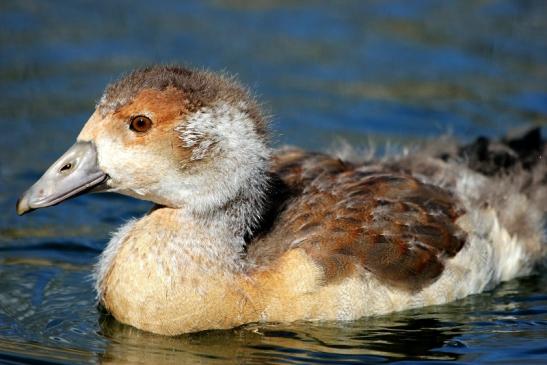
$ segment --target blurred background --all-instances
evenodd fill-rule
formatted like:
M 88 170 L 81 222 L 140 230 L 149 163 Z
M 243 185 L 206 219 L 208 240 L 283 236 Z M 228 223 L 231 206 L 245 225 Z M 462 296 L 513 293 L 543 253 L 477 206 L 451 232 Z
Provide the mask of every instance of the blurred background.
M 143 1 L 4 0 L 0 2 L 0 241 L 0 358 L 16 361 L 42 356 L 59 361 L 107 362 L 129 352 L 138 358 L 144 344 L 154 347 L 164 360 L 171 358 L 158 349 L 173 349 L 174 344 L 138 335 L 100 324 L 89 274 L 111 231 L 124 221 L 148 210 L 149 204 L 114 195 L 89 195 L 21 218 L 16 216 L 14 206 L 18 195 L 38 178 L 47 166 L 72 144 L 106 85 L 135 67 L 159 63 L 178 63 L 232 73 L 252 88 L 272 117 L 276 144 L 291 144 L 322 151 L 340 137 L 356 145 L 393 143 L 404 146 L 450 133 L 467 142 L 479 135 L 502 136 L 508 129 L 547 124 L 547 2 L 541 0 L 381 1 Z M 315 329 L 335 343 L 362 338 L 360 343 L 346 352 L 303 335 L 302 329 L 284 329 L 284 334 L 266 338 L 297 338 L 292 345 L 267 343 L 276 350 L 254 349 L 259 354 L 291 348 L 305 348 L 303 358 L 311 361 L 316 353 L 339 353 L 337 360 L 380 360 L 394 358 L 427 359 L 431 348 L 449 348 L 457 354 L 474 352 L 452 339 L 429 345 L 428 340 L 445 332 L 424 335 L 423 343 L 412 343 L 405 347 L 373 347 L 370 341 L 401 342 L 397 334 L 426 327 L 444 328 L 444 317 L 424 312 L 428 323 L 410 326 L 406 316 L 375 326 L 369 323 L 343 330 L 337 326 Z M 513 303 L 513 295 L 531 300 L 532 318 L 517 317 L 526 324 L 547 312 L 546 275 L 497 291 L 500 301 Z M 230 348 L 233 353 L 255 354 L 244 350 L 267 342 L 265 337 L 256 338 L 240 332 L 206 339 L 209 347 Z M 460 307 L 443 307 L 447 313 L 470 311 L 470 316 L 491 316 L 478 322 L 496 322 L 506 332 L 507 322 L 497 322 L 498 311 L 486 303 L 478 315 L 472 298 Z M 547 354 L 544 344 L 535 349 L 536 329 L 546 332 L 546 324 L 540 321 L 539 327 L 526 328 L 507 341 L 514 345 L 517 337 L 533 347 L 527 359 Z M 504 341 L 495 337 L 488 346 L 483 343 L 472 349 L 485 356 L 491 347 Z M 178 344 L 181 353 L 208 351 L 201 348 L 191 350 Z M 375 338 L 370 327 L 389 337 Z M 106 356 L 112 346 L 119 343 L 114 356 Z M 464 338 L 470 324 L 462 319 Z M 422 349 L 420 353 L 409 353 L 409 348 Z

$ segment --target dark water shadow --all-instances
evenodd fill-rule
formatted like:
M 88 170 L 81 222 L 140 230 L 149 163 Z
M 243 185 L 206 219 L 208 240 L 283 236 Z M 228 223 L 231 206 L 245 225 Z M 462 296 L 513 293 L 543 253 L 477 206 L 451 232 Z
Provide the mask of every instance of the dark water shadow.
M 365 321 L 312 323 L 304 322 L 289 324 L 252 324 L 231 330 L 219 331 L 205 331 L 200 333 L 170 337 L 156 335 L 144 332 L 118 322 L 109 315 L 102 313 L 100 321 L 101 334 L 110 340 L 105 350 L 99 357 L 101 363 L 129 363 L 135 361 L 177 363 L 206 360 L 211 363 L 235 362 L 242 360 L 247 363 L 383 363 L 388 361 L 417 360 L 459 360 L 460 354 L 443 349 L 448 344 L 459 347 L 456 337 L 462 332 L 435 318 L 400 318 L 394 322 L 392 318 L 383 318 Z

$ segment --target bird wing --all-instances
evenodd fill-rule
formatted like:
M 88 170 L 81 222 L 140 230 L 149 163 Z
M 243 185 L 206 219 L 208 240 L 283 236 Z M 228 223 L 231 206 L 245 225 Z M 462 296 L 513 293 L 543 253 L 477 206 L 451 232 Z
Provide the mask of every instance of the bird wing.
M 414 291 L 432 283 L 443 271 L 445 258 L 455 256 L 465 243 L 466 235 L 454 222 L 464 212 L 457 200 L 451 193 L 436 186 L 422 182 L 409 174 L 381 164 L 357 165 L 349 164 L 323 154 L 309 153 L 298 150 L 284 150 L 275 155 L 272 170 L 278 181 L 278 197 L 268 216 L 270 221 L 248 246 L 248 259 L 260 266 L 267 265 L 287 251 L 301 247 L 323 270 L 325 283 L 341 280 L 363 269 L 372 273 L 382 281 L 403 289 Z

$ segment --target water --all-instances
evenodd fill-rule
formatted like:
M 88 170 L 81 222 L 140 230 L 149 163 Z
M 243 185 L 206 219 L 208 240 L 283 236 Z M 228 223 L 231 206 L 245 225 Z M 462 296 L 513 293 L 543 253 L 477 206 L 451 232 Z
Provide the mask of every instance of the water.
M 108 238 L 108 233 L 129 217 L 142 215 L 150 204 L 114 195 L 89 195 L 20 219 L 13 211 L 17 195 L 30 185 L 59 154 L 71 144 L 105 85 L 121 73 L 143 64 L 182 62 L 235 73 L 259 95 L 274 118 L 276 144 L 294 144 L 313 149 L 326 149 L 339 137 L 357 144 L 409 144 L 448 132 L 467 142 L 477 135 L 500 136 L 509 128 L 547 124 L 547 3 L 541 1 L 344 1 L 335 3 L 308 1 L 121 1 L 114 3 L 24 0 L 0 2 L 0 330 L 0 362 L 69 363 L 171 362 L 232 363 L 383 363 L 391 361 L 433 361 L 531 363 L 547 362 L 547 272 L 506 283 L 494 290 L 446 305 L 347 323 L 252 325 L 237 329 L 169 338 L 152 335 L 121 325 L 97 312 L 89 272 Z

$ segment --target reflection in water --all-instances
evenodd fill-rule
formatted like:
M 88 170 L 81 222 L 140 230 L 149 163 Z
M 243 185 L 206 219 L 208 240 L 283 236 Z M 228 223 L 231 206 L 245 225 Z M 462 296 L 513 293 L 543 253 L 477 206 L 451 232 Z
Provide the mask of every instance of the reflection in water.
M 458 343 L 450 340 L 460 334 L 459 330 L 434 318 L 412 318 L 406 317 L 369 320 L 365 322 L 351 323 L 313 323 L 250 325 L 228 331 L 211 331 L 175 337 L 166 337 L 149 334 L 121 324 L 106 314 L 101 320 L 101 331 L 104 336 L 111 340 L 104 354 L 100 356 L 101 363 L 132 363 L 142 361 L 149 363 L 166 363 L 194 362 L 206 359 L 211 363 L 239 362 L 239 360 L 252 363 L 287 362 L 309 363 L 333 360 L 344 362 L 383 362 L 387 359 L 400 360 L 434 359 L 441 360 L 456 360 L 459 354 L 437 350 L 449 343 Z
M 457 329 L 445 324 L 434 318 L 409 318 L 408 320 L 392 327 L 387 327 L 385 331 L 377 332 L 364 331 L 354 339 L 363 341 L 363 348 L 385 354 L 387 357 L 390 354 L 396 354 L 408 359 L 447 359 L 454 360 L 458 358 L 457 354 L 452 354 L 445 351 L 441 352 L 435 350 L 442 347 L 461 332 Z

